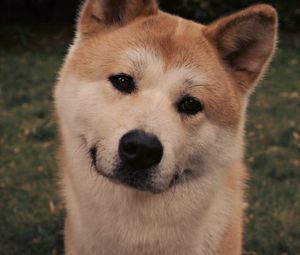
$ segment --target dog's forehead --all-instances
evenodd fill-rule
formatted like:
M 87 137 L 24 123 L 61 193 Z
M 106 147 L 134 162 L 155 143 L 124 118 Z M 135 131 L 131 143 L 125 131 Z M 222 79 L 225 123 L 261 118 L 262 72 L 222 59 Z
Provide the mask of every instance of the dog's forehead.
M 220 67 L 218 62 L 208 41 L 203 34 L 203 25 L 164 13 L 160 13 L 146 18 L 141 18 L 124 27 L 96 35 L 78 46 L 71 56 L 71 63 L 73 70 L 82 76 L 91 79 L 91 74 L 96 74 L 101 72 L 104 76 L 116 72 L 120 72 L 130 64 L 134 69 L 153 62 L 159 58 L 163 64 L 164 71 L 180 67 L 191 69 L 207 73 L 208 76 L 214 77 L 213 73 Z
M 208 76 L 215 77 L 208 74 L 214 70 L 218 69 L 216 60 L 202 32 L 203 26 L 199 24 L 174 16 L 162 13 L 139 21 L 126 28 L 114 37 L 117 41 L 120 57 L 116 59 L 121 65 L 125 65 L 135 72 L 135 75 L 139 75 L 143 76 L 147 73 L 159 74 L 161 72 L 169 73 L 178 71 L 177 78 L 181 75 L 186 81 L 192 80 L 203 79 L 205 72 Z
M 209 53 L 209 48 L 208 43 L 202 32 L 203 26 L 188 20 L 175 16 L 162 13 L 145 19 L 137 23 L 131 31 L 132 35 L 135 39 L 135 44 L 141 47 L 147 48 L 159 54 L 163 59 L 166 66 L 190 65 L 200 65 Z

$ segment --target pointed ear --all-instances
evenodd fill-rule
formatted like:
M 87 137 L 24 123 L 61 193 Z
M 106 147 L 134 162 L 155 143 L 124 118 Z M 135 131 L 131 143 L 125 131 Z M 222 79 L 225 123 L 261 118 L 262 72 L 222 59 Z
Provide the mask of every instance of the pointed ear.
M 114 26 L 120 26 L 124 25 L 139 16 L 146 16 L 154 14 L 158 12 L 158 5 L 156 0 L 86 0 L 84 3 L 80 13 L 80 16 L 78 21 L 77 30 L 80 34 L 84 36 L 88 35 L 92 33 L 98 32 L 106 28 Z
M 255 85 L 263 73 L 271 58 L 276 47 L 277 33 L 277 14 L 274 8 L 268 5 L 263 5 L 254 6 L 232 15 L 219 20 L 205 28 L 204 33 L 209 40 L 216 48 L 219 56 L 237 82 L 242 92 L 245 93 Z

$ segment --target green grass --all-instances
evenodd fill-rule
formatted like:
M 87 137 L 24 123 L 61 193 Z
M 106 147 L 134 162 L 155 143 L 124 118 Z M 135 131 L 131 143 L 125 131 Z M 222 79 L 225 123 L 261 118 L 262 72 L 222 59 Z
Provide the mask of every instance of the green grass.
M 300 127 L 300 46 L 288 37 L 284 37 L 274 62 L 264 82 L 258 88 L 251 102 L 248 118 L 247 138 L 248 146 L 247 161 L 252 177 L 249 188 L 249 203 L 245 241 L 246 254 L 290 254 L 295 255 L 300 253 Z
M 0 55 L 1 76 L 0 105 L 0 209 L 0 254 L 52 254 L 59 253 L 62 249 L 62 211 L 56 197 L 55 174 L 56 166 L 55 155 L 57 141 L 55 127 L 52 119 L 52 90 L 56 75 L 62 60 L 63 52 L 51 51 L 1 50 Z
M 0 254 L 8 255 L 13 254 L 63 254 L 62 244 L 63 212 L 61 203 L 57 197 L 55 152 L 57 148 L 57 136 L 52 116 L 52 91 L 56 76 L 63 59 L 64 51 L 53 49 L 43 50 L 14 49 L 0 51 L 0 194 Z M 300 47 L 290 38 L 285 36 L 274 62 L 265 80 L 257 90 L 251 101 L 247 129 L 247 154 L 246 159 L 252 178 L 250 182 L 248 198 L 249 204 L 246 217 L 245 240 L 245 254 L 292 255 L 300 254 L 300 97 Z

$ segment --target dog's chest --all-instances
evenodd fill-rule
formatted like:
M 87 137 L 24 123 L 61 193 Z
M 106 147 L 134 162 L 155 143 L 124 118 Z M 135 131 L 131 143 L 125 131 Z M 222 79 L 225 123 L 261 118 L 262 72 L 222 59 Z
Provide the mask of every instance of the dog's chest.
M 186 237 L 191 236 L 191 233 L 183 233 L 182 231 L 178 232 L 178 227 L 172 226 L 174 227 L 159 226 L 156 224 L 142 223 L 139 219 L 135 222 L 127 217 L 117 218 L 117 213 L 111 212 L 110 215 L 107 215 L 97 220 L 94 216 L 84 220 L 83 224 L 79 224 L 80 220 L 75 223 L 77 225 L 76 229 L 78 232 L 74 237 L 79 239 L 74 241 L 81 252 L 80 254 L 115 255 L 151 255 L 155 254 L 159 255 L 166 254 L 186 254 L 188 249 L 191 255 L 198 253 L 192 252 L 190 245 L 191 240 L 187 240 Z
M 74 237 L 74 243 L 79 254 L 120 255 L 187 255 L 213 255 L 223 233 L 228 219 L 227 203 L 223 196 L 221 200 L 217 199 L 208 214 L 210 216 L 202 218 L 200 213 L 198 218 L 194 218 L 194 223 L 189 216 L 179 221 L 173 221 L 169 218 L 165 217 L 157 217 L 157 221 L 151 215 L 153 212 L 137 212 L 133 205 L 125 207 L 122 201 L 108 201 L 99 199 L 97 205 L 80 205 L 78 212 L 72 215 L 72 223 L 75 234 Z

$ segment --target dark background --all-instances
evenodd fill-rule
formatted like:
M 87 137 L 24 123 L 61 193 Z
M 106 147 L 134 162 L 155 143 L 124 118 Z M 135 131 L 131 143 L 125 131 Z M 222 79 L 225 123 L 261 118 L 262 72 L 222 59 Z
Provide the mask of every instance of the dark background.
M 1 0 L 0 3 L 0 46 L 9 47 L 21 46 L 32 47 L 41 46 L 45 47 L 50 46 L 50 47 L 62 45 L 69 41 L 73 34 L 74 26 L 81 2 L 81 0 Z M 220 16 L 230 13 L 253 4 L 260 3 L 262 1 L 250 0 L 228 0 L 224 1 L 216 0 L 160 0 L 160 5 L 163 10 L 203 23 L 208 23 Z M 300 0 L 267 0 L 263 2 L 274 5 L 279 13 L 281 30 L 290 33 L 296 33 L 300 31 Z
M 2 0 L 0 6 L 0 23 L 13 24 L 47 23 L 51 22 L 58 23 L 72 23 L 76 16 L 78 8 L 81 2 L 80 0 Z M 220 15 L 239 9 L 243 8 L 252 4 L 258 3 L 261 1 L 249 0 L 228 0 L 224 1 L 216 0 L 160 0 L 160 5 L 162 9 L 172 13 L 181 14 L 179 15 L 203 22 L 208 22 Z M 282 0 L 267 0 L 263 2 L 265 3 L 271 4 L 277 8 L 280 14 L 282 28 L 289 31 L 300 31 L 300 0 L 290 0 L 286 1 Z

